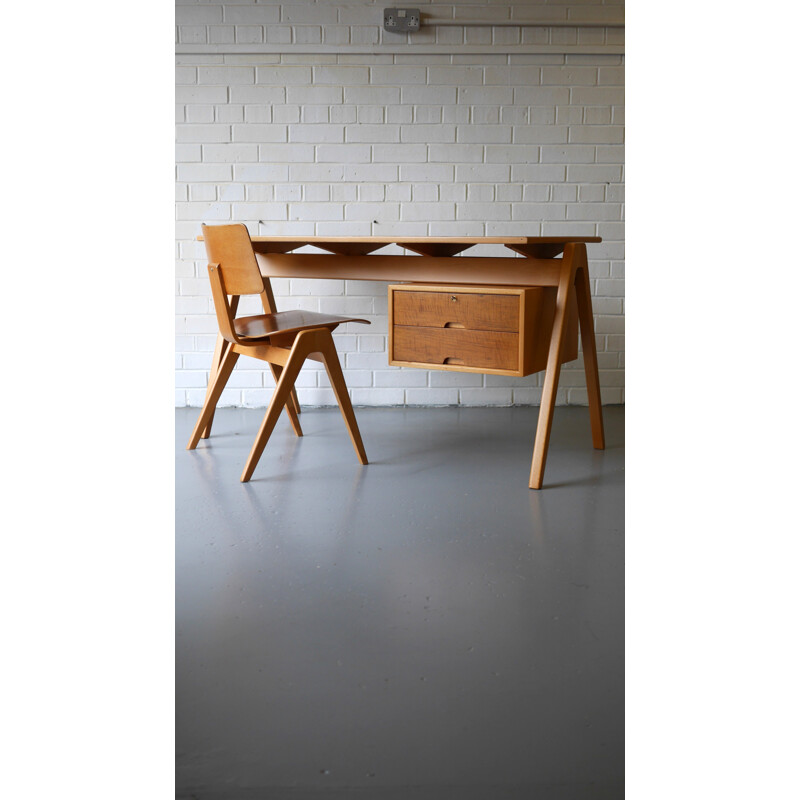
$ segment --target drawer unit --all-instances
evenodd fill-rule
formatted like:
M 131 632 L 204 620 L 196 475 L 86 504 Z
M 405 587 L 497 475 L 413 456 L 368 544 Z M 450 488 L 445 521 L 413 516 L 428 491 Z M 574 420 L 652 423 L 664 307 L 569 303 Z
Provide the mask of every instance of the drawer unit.
M 394 365 L 457 371 L 523 376 L 546 368 L 555 309 L 556 289 L 549 287 L 476 287 L 406 284 L 389 286 L 389 364 Z M 574 298 L 568 310 L 566 335 L 562 353 L 562 363 L 577 359 L 578 321 Z

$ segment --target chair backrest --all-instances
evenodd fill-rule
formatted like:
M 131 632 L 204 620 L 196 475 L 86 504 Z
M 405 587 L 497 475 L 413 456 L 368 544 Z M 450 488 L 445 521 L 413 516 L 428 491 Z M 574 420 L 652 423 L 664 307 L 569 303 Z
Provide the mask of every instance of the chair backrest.
M 219 264 L 226 292 L 232 295 L 259 294 L 264 291 L 264 284 L 252 246 L 248 230 L 244 224 L 232 224 L 226 225 L 202 226 L 203 236 L 208 258 L 210 264 Z
M 240 295 L 251 294 L 260 294 L 264 299 L 266 287 L 258 266 L 246 226 L 241 224 L 214 226 L 202 225 L 203 237 L 209 262 L 208 268 L 215 310 L 221 335 L 228 341 L 234 343 L 242 343 L 241 338 L 235 333 L 234 318 Z M 228 295 L 233 296 L 229 302 Z

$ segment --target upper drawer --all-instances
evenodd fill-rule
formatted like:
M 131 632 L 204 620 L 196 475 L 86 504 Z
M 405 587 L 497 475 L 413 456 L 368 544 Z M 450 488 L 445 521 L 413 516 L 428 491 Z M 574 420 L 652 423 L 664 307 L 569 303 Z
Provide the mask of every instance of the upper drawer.
M 519 294 L 508 294 L 429 291 L 394 291 L 393 321 L 396 325 L 445 328 L 450 327 L 481 330 L 519 332 L 520 300 Z

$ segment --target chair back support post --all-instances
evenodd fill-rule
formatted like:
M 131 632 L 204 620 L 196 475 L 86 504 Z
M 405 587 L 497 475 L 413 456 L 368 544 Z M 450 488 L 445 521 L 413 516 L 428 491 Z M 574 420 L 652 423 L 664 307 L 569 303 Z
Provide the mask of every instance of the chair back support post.
M 208 264 L 208 269 L 213 301 L 220 333 L 225 340 L 234 344 L 241 344 L 242 340 L 236 333 L 234 327 L 234 314 L 228 299 L 225 282 L 219 264 Z M 233 298 L 238 301 L 238 295 Z

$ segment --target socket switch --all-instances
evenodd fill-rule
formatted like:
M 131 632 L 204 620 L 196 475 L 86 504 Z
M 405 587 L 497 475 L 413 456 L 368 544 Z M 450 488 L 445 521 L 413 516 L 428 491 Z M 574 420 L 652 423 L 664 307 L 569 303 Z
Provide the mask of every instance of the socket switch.
M 418 31 L 420 27 L 420 13 L 419 9 L 404 8 L 386 8 L 384 11 L 384 29 L 394 33 L 405 33 Z

